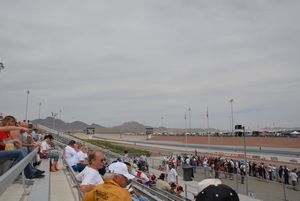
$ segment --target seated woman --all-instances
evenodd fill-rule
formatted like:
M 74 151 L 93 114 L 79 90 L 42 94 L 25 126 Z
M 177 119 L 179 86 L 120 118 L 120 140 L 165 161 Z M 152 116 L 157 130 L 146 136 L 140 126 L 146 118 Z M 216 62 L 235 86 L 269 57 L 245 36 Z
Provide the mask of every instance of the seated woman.
M 46 135 L 40 146 L 40 152 L 47 155 L 46 156 L 46 157 L 54 160 L 51 164 L 50 170 L 51 172 L 55 172 L 59 170 L 58 167 L 57 163 L 59 158 L 59 154 L 58 153 L 53 146 L 52 148 L 51 145 L 51 141 L 53 140 L 53 136 L 49 134 L 50 135 Z

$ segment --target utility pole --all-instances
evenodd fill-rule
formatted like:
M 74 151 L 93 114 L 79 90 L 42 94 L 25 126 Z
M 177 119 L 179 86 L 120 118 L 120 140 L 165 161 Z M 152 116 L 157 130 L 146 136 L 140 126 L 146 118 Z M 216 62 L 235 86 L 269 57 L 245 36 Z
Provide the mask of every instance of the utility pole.
M 189 125 L 190 135 L 192 133 L 191 126 L 191 108 L 188 108 L 189 116 Z
M 39 106 L 38 117 L 40 120 L 40 112 L 42 103 L 40 101 Z
M 28 120 L 28 103 L 29 95 L 30 91 L 28 89 L 26 92 L 27 96 L 26 94 L 26 106 L 25 117 L 26 123 Z
M 207 128 L 208 142 L 208 151 L 210 154 L 210 140 L 209 125 L 209 119 L 208 106 L 207 109 L 206 115 L 207 119 Z
M 231 104 L 231 134 L 234 135 L 234 128 L 233 113 L 233 103 L 234 99 L 230 99 L 230 101 L 229 101 Z

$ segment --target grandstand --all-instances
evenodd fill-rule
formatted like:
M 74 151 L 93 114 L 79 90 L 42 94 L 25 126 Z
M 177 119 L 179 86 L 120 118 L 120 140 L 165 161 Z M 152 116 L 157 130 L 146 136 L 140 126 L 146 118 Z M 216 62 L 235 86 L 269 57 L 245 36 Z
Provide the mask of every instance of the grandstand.
M 38 150 L 36 149 L 19 163 L 4 173 L 0 178 L 0 194 L 1 192 L 0 201 L 5 200 L 15 201 L 24 200 L 43 200 L 48 201 L 53 200 L 57 201 L 64 200 L 81 200 L 83 195 L 79 188 L 80 184 L 76 178 L 76 174 L 71 167 L 70 168 L 64 159 L 60 160 L 60 164 L 62 171 L 53 174 L 49 172 L 49 159 L 43 159 L 40 168 L 45 171 L 45 178 L 34 180 L 26 180 L 23 176 L 19 176 L 28 162 L 31 161 Z M 178 197 L 170 193 L 153 188 L 135 181 L 131 184 L 147 198 L 150 200 L 173 200 L 177 201 L 190 200 L 194 200 L 194 195 L 198 194 L 197 182 L 185 182 L 181 176 L 180 179 L 180 183 L 184 188 L 184 196 Z M 77 143 L 86 144 L 87 143 L 64 133 L 61 133 L 41 125 L 36 125 L 47 133 L 51 133 L 54 137 L 55 141 L 54 142 L 62 154 L 62 148 L 64 148 L 70 140 L 76 140 Z M 123 156 L 88 143 L 89 149 L 94 150 L 99 150 L 104 153 L 107 158 L 111 161 L 115 160 L 118 158 L 122 158 Z M 152 158 L 152 165 L 149 171 L 157 176 L 161 173 L 157 170 L 158 168 L 153 165 L 160 162 L 153 162 Z M 258 200 L 239 193 L 240 200 Z M 294 200 L 290 196 L 288 200 Z

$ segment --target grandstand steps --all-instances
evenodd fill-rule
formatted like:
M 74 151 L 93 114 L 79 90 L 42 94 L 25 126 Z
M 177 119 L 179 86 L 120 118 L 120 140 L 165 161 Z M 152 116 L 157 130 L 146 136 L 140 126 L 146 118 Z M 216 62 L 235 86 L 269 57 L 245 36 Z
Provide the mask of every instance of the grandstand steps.
M 78 200 L 78 196 L 76 194 L 73 190 L 71 186 L 68 181 L 69 181 L 67 177 L 68 177 L 65 167 L 63 165 L 61 160 L 59 160 L 59 166 L 60 170 L 56 172 L 51 172 L 51 185 L 50 190 L 51 188 L 50 197 L 50 201 L 69 201 Z

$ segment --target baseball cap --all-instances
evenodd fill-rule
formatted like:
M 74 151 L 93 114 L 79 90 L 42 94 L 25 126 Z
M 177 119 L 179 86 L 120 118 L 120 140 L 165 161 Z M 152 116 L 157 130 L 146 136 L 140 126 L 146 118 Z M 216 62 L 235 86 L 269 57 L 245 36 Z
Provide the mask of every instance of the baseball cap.
M 224 184 L 221 184 L 221 181 L 218 179 L 205 179 L 209 181 L 202 180 L 204 181 L 199 182 L 200 189 L 201 189 L 199 193 L 196 198 L 196 201 L 239 201 L 239 198 L 236 192 L 230 187 Z M 201 186 L 200 184 L 201 182 Z
M 215 185 L 216 186 L 223 183 L 221 181 L 220 179 L 205 179 L 201 181 L 198 183 L 199 189 L 198 187 L 199 191 L 200 192 L 206 188 L 207 187 L 211 185 Z
M 127 167 L 127 165 L 125 163 L 121 162 L 117 161 L 119 162 L 112 163 L 108 168 L 110 172 L 116 174 L 120 174 L 124 176 L 129 180 L 131 180 L 135 178 L 133 175 L 129 174 Z

